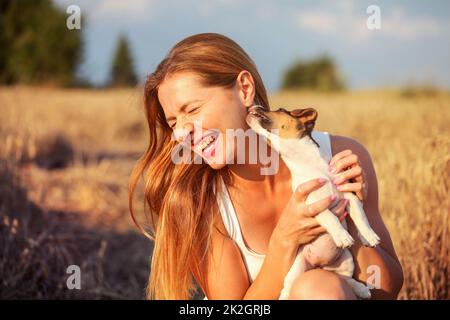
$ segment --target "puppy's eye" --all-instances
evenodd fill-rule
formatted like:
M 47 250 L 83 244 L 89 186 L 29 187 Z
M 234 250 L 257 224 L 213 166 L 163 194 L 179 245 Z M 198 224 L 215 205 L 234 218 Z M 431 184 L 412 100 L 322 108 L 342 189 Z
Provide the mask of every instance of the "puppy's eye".
M 282 125 L 281 128 L 284 129 L 285 129 L 285 125 Z

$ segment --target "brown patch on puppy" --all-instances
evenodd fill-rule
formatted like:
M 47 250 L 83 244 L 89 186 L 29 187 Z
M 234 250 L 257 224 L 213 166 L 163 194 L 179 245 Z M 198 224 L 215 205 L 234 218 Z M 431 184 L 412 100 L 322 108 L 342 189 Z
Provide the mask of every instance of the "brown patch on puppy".
M 273 111 L 266 111 L 262 108 L 258 107 L 253 107 L 249 109 L 249 115 L 257 119 L 261 127 L 268 131 L 275 129 L 278 129 L 279 136 L 286 139 L 291 138 L 297 138 L 299 139 L 307 135 L 311 137 L 311 132 L 312 132 L 318 115 L 316 110 L 312 108 L 298 109 L 288 111 L 283 108 Z

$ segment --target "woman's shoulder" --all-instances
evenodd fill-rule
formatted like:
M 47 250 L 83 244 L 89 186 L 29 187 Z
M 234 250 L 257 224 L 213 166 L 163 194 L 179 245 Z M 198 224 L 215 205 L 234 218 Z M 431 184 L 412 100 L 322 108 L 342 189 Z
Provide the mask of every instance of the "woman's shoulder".
M 365 173 L 366 178 L 369 185 L 376 185 L 376 177 L 374 165 L 371 157 L 366 147 L 355 139 L 348 137 L 330 134 L 330 140 L 333 158 L 337 153 L 347 150 L 351 150 L 353 154 L 357 156 L 357 161 L 359 162 L 361 167 Z

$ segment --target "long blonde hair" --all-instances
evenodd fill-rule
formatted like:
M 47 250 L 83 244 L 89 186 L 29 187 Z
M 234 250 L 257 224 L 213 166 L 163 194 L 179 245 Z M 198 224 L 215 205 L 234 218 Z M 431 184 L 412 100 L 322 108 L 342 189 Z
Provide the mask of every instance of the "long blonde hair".
M 206 164 L 175 164 L 171 158 L 171 153 L 178 143 L 171 138 L 172 130 L 167 123 L 157 95 L 159 86 L 167 76 L 183 71 L 192 72 L 200 76 L 202 85 L 229 88 L 233 87 L 240 72 L 246 70 L 251 73 L 255 84 L 255 103 L 269 108 L 267 93 L 255 64 L 240 46 L 228 37 L 214 33 L 203 33 L 190 36 L 177 43 L 159 64 L 154 72 L 149 75 L 145 83 L 144 96 L 145 111 L 149 130 L 149 146 L 137 163 L 132 172 L 129 184 L 129 208 L 133 221 L 144 234 L 154 241 L 151 269 L 147 290 L 147 299 L 191 299 L 195 289 L 194 279 L 207 296 L 206 271 L 211 252 L 210 242 L 213 229 L 218 221 L 219 213 L 214 190 L 220 190 L 220 177 L 229 186 L 231 176 L 227 166 L 217 171 Z M 133 211 L 133 194 L 141 175 L 144 180 L 144 213 L 147 204 L 149 208 L 150 233 L 146 231 L 145 224 L 139 223 Z

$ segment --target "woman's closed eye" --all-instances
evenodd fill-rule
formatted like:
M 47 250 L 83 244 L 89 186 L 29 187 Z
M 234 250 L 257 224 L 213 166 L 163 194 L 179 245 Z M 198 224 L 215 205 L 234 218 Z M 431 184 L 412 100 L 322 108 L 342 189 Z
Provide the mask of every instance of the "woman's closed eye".
M 187 112 L 190 114 L 198 110 L 200 107 L 195 107 L 189 111 Z
M 200 107 L 194 107 L 194 108 L 188 111 L 188 112 L 186 113 L 191 114 L 198 110 Z M 170 128 L 174 129 L 175 125 L 176 125 L 176 121 L 174 122 L 170 125 L 169 124 Z

